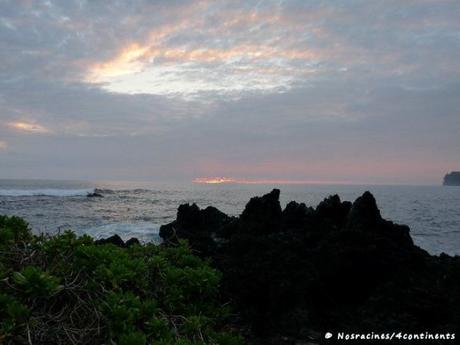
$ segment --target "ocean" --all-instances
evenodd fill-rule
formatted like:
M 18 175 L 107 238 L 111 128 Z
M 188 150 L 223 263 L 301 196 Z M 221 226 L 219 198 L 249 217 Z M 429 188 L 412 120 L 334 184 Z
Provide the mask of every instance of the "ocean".
M 264 194 L 275 188 L 281 189 L 281 201 L 283 208 L 291 199 L 314 207 L 327 196 L 337 193 L 342 200 L 353 201 L 366 190 L 373 193 L 384 218 L 409 226 L 415 243 L 432 254 L 439 254 L 443 252 L 453 255 L 460 255 L 460 187 L 426 186 L 375 186 L 353 185 L 255 185 L 221 184 L 208 185 L 196 184 L 176 184 L 172 185 L 141 182 L 97 182 L 26 180 L 0 180 L 0 214 L 22 216 L 28 221 L 33 231 L 51 233 L 72 229 L 79 234 L 88 234 L 96 238 L 118 234 L 125 239 L 136 237 L 145 242 L 151 241 L 160 242 L 159 227 L 175 219 L 178 206 L 184 203 L 195 203 L 202 208 L 211 205 L 230 215 L 239 215 L 251 197 Z M 95 188 L 102 189 L 103 198 L 88 198 L 86 194 L 93 192 Z

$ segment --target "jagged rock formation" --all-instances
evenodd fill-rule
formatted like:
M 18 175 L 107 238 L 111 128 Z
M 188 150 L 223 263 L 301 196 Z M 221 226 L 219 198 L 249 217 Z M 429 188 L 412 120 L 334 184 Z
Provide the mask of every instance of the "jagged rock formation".
M 443 181 L 443 185 L 448 186 L 460 186 L 460 171 L 454 171 L 446 175 L 445 176 Z
M 235 304 L 244 324 L 250 324 L 254 332 L 260 336 L 278 335 L 303 339 L 311 329 L 324 331 L 328 329 L 384 331 L 454 331 L 460 324 L 460 258 L 443 255 L 435 257 L 413 244 L 408 227 L 384 220 L 371 193 L 366 192 L 353 203 L 341 201 L 337 195 L 327 198 L 314 209 L 301 203 L 290 202 L 283 211 L 279 202 L 280 191 L 276 189 L 266 195 L 251 199 L 240 217 L 229 217 L 213 207 L 201 210 L 195 205 L 180 205 L 176 221 L 161 227 L 160 235 L 168 244 L 186 238 L 199 255 L 210 257 L 223 274 L 223 294 Z
M 214 254 L 221 238 L 225 237 L 223 229 L 232 222 L 233 218 L 226 215 L 214 207 L 208 207 L 201 211 L 196 204 L 185 204 L 179 206 L 177 214 L 177 219 L 171 223 L 161 226 L 160 231 L 160 235 L 166 243 L 171 242 L 177 242 L 178 239 L 187 239 L 194 250 L 205 256 Z

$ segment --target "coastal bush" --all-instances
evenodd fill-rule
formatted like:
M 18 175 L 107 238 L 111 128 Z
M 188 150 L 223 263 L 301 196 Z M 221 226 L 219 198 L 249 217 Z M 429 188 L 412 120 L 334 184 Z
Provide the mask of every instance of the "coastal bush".
M 234 345 L 243 344 L 242 338 L 232 333 L 226 323 L 230 310 L 219 303 L 219 288 L 221 274 L 210 266 L 208 262 L 193 255 L 185 242 L 181 242 L 176 246 L 164 247 L 151 244 L 120 247 L 110 244 L 96 244 L 90 236 L 77 237 L 71 230 L 52 236 L 42 235 L 36 236 L 31 233 L 26 222 L 20 218 L 0 216 L 0 344 L 112 344 L 125 345 L 168 344 L 198 345 L 211 344 Z

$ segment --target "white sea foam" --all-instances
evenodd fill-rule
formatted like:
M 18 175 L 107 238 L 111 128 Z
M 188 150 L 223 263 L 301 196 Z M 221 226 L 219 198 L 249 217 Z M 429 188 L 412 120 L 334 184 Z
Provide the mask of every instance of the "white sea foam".
M 156 243 L 162 242 L 159 236 L 159 231 L 160 225 L 147 222 L 139 222 L 131 223 L 121 222 L 119 223 L 110 223 L 92 227 L 82 229 L 80 232 L 88 234 L 97 239 L 104 238 L 117 234 L 125 241 L 133 237 L 138 238 L 142 242 L 148 242 L 152 241 Z
M 15 197 L 20 196 L 53 196 L 60 197 L 81 196 L 85 196 L 89 193 L 93 193 L 94 189 L 26 189 L 0 189 L 0 196 L 11 196 Z

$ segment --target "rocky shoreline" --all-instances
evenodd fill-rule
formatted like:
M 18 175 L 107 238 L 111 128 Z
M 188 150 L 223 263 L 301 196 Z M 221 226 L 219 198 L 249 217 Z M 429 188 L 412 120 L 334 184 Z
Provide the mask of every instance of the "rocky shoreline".
M 314 208 L 292 201 L 282 210 L 279 200 L 280 191 L 276 189 L 264 196 L 251 198 L 240 217 L 230 217 L 213 207 L 201 209 L 196 205 L 184 204 L 179 207 L 176 220 L 160 228 L 160 235 L 167 245 L 174 245 L 182 239 L 187 240 L 196 254 L 211 260 L 213 266 L 223 272 L 222 299 L 231 301 L 236 310 L 235 323 L 240 328 L 247 328 L 251 337 L 265 344 L 298 343 L 312 338 L 312 334 L 323 334 L 327 331 L 420 332 L 458 332 L 460 323 L 460 257 L 447 255 L 433 256 L 413 243 L 408 226 L 396 224 L 382 218 L 372 193 L 366 192 L 354 202 L 341 201 L 337 195 L 327 198 Z

